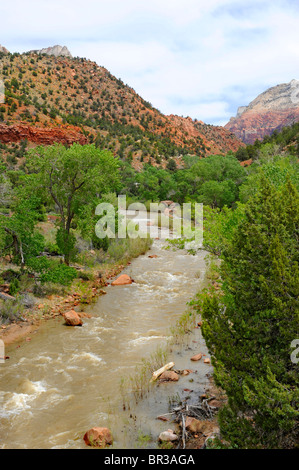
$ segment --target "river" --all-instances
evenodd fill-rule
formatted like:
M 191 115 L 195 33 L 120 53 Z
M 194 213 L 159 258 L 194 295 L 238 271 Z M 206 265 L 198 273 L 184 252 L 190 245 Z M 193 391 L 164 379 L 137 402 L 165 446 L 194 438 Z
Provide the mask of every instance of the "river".
M 128 274 L 136 281 L 131 285 L 106 288 L 107 294 L 102 296 L 85 310 L 93 316 L 89 319 L 85 319 L 82 327 L 66 327 L 61 318 L 44 322 L 36 334 L 32 335 L 31 341 L 9 346 L 7 353 L 11 358 L 0 366 L 0 448 L 84 448 L 83 435 L 90 428 L 96 426 L 109 426 L 114 436 L 114 448 L 131 448 L 137 445 L 140 433 L 152 435 L 151 447 L 155 447 L 158 434 L 170 426 L 155 419 L 158 414 L 167 413 L 167 403 L 170 396 L 183 392 L 183 388 L 191 388 L 190 376 L 181 378 L 177 385 L 167 384 L 156 386 L 147 398 L 133 410 L 123 412 L 120 385 L 121 378 L 134 373 L 136 365 L 169 339 L 169 329 L 186 309 L 186 303 L 202 287 L 206 271 L 205 252 L 192 256 L 182 251 L 165 250 L 166 242 L 156 239 L 150 252 L 134 260 L 123 272 Z M 200 331 L 196 329 L 186 345 L 173 347 L 170 356 L 178 369 L 187 368 L 197 369 L 191 380 L 196 396 L 203 392 L 207 383 L 211 367 L 202 363 L 191 363 L 190 358 L 194 351 L 207 353 Z M 149 259 L 148 255 L 158 255 Z

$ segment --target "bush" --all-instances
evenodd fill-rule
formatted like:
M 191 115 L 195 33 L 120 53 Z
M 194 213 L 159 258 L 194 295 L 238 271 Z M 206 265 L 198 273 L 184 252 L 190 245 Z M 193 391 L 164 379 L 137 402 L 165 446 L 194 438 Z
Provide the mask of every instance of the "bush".
M 74 268 L 61 264 L 50 270 L 45 272 L 41 275 L 41 283 L 50 282 L 61 284 L 66 286 L 70 284 L 76 277 L 77 279 L 77 270 Z
M 21 318 L 23 311 L 23 307 L 19 300 L 20 299 L 12 301 L 8 300 L 3 302 L 0 309 L 0 323 L 5 324 L 15 321 L 21 320 L 23 318 Z
M 20 283 L 18 279 L 17 278 L 13 278 L 15 279 L 12 279 L 11 284 L 10 282 L 9 293 L 12 297 L 13 296 L 19 291 L 20 287 Z

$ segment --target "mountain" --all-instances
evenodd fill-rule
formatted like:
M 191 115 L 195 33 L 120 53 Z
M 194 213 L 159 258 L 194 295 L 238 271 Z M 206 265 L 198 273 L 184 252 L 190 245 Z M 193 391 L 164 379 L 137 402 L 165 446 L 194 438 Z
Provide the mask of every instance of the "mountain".
M 173 158 L 179 166 L 183 166 L 183 154 L 195 154 L 203 157 L 212 154 L 224 154 L 230 151 L 235 151 L 244 144 L 231 132 L 221 127 L 207 125 L 199 121 L 172 115 L 167 117 L 141 97 L 130 87 L 115 77 L 106 69 L 89 60 L 64 56 L 47 55 L 34 52 L 23 54 L 13 54 L 3 55 L 0 59 L 0 67 L 5 85 L 6 101 L 0 107 L 0 152 L 14 161 L 24 155 L 26 146 L 59 142 L 66 144 L 77 142 L 83 143 L 94 142 L 101 148 L 110 150 L 121 158 L 130 161 L 135 168 L 141 169 L 145 162 L 165 167 L 169 159 Z
M 299 121 L 299 80 L 293 80 L 289 83 L 281 84 L 268 89 L 257 97 L 247 106 L 239 107 L 236 118 L 231 118 L 229 122 L 224 127 L 234 133 L 239 139 L 248 144 L 253 144 L 257 139 L 261 140 L 267 135 L 271 135 L 275 130 L 279 131 L 284 127 L 292 125 L 295 122 Z
M 49 47 L 38 50 L 29 51 L 29 53 L 44 54 L 52 56 L 59 57 L 59 56 L 72 58 L 72 55 L 66 46 L 54 45 L 56 46 L 50 47 Z

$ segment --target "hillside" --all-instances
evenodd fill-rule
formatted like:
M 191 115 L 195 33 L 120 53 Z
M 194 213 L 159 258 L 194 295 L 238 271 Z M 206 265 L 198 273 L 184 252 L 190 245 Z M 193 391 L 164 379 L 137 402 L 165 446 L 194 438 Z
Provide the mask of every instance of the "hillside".
M 219 127 L 207 125 L 199 121 L 176 116 L 165 116 L 142 98 L 131 88 L 115 77 L 106 69 L 89 60 L 58 55 L 38 54 L 32 51 L 25 54 L 11 54 L 1 51 L 0 60 L 6 96 L 5 103 L 0 105 L 0 138 L 3 156 L 10 155 L 10 161 L 23 155 L 27 146 L 57 142 L 66 143 L 78 142 L 83 143 L 95 142 L 99 147 L 111 150 L 121 158 L 130 160 L 136 169 L 142 168 L 144 162 L 165 166 L 170 157 L 174 159 L 178 165 L 182 164 L 182 154 L 194 154 L 204 156 L 235 151 L 243 144 L 231 132 Z M 58 45 L 53 48 L 48 48 L 48 53 L 59 54 Z
M 275 130 L 279 131 L 284 127 L 289 126 L 299 121 L 299 82 L 293 79 L 290 83 L 278 85 L 267 90 L 255 99 L 247 106 L 238 108 L 237 117 L 231 119 L 225 126 L 226 129 L 234 133 L 239 139 L 248 144 L 253 144 L 257 139 L 261 140 L 267 135 L 271 135 Z

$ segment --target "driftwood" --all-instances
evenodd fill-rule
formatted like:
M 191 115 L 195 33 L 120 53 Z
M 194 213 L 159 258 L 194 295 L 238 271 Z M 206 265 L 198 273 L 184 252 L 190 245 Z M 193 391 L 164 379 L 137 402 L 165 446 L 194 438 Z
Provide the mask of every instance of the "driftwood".
M 175 364 L 172 362 L 167 364 L 158 370 L 154 372 L 153 372 L 151 381 L 153 381 L 157 380 L 160 375 L 164 372 L 173 368 Z
M 168 414 L 175 414 L 175 421 L 181 423 L 182 431 L 182 446 L 184 450 L 186 445 L 186 440 L 188 433 L 186 429 L 186 417 L 193 417 L 197 419 L 206 421 L 212 419 L 213 415 L 213 408 L 207 403 L 213 398 L 208 398 L 210 399 L 205 399 L 197 405 L 184 405 L 177 407 L 173 408 L 173 412 Z

